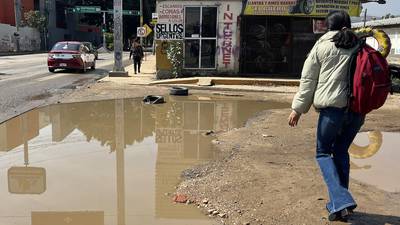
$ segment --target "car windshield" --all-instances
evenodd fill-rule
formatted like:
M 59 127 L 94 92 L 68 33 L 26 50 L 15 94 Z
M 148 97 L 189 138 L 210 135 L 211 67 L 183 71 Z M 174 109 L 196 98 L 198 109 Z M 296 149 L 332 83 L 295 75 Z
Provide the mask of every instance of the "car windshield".
M 78 51 L 80 46 L 80 44 L 76 43 L 58 43 L 51 49 L 54 50 L 67 50 Z

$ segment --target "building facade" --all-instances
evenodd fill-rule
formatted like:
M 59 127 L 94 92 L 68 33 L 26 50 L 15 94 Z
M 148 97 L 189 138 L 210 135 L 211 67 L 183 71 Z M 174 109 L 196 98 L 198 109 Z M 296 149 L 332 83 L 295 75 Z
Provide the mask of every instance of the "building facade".
M 15 13 L 14 0 L 2 0 L 0 6 L 0 24 L 7 24 L 13 26 L 15 26 Z M 21 0 L 21 15 L 23 16 L 25 12 L 27 12 L 33 10 L 39 10 L 39 0 Z
M 2 0 L 0 4 L 0 52 L 5 52 L 16 51 L 18 46 L 21 51 L 35 51 L 40 50 L 41 41 L 40 34 L 36 29 L 28 27 L 19 27 L 18 32 L 17 30 L 15 20 L 15 11 L 14 0 Z M 33 10 L 38 10 L 39 6 L 39 0 L 21 0 L 21 17 L 23 18 L 24 13 Z
M 302 66 L 307 54 L 317 40 L 326 30 L 323 19 L 331 10 L 346 10 L 350 15 L 358 16 L 360 12 L 360 0 L 344 1 L 338 1 L 333 4 L 329 1 L 315 0 L 247 0 L 242 1 L 230 0 L 196 1 L 157 1 L 157 13 L 158 19 L 155 29 L 158 79 L 175 77 L 171 73 L 174 67 L 173 59 L 170 53 L 170 42 L 181 42 L 183 57 L 181 76 L 221 76 L 282 77 L 296 78 L 300 77 Z
M 78 14 L 70 13 L 67 9 L 75 7 L 74 0 L 40 0 L 40 10 L 47 16 L 48 20 L 47 36 L 46 41 L 47 49 L 50 49 L 53 45 L 59 41 L 69 40 L 84 41 L 88 41 L 93 42 L 96 46 L 100 43 L 102 39 L 101 34 L 99 27 L 89 25 L 85 24 L 80 21 L 83 14 Z
M 39 11 L 45 16 L 47 17 L 48 23 L 45 34 L 41 34 L 35 29 L 24 27 L 20 27 L 18 32 L 21 45 L 20 51 L 34 51 L 42 49 L 48 50 L 57 42 L 67 40 L 88 41 L 93 42 L 96 46 L 100 44 L 102 39 L 101 32 L 99 27 L 82 23 L 81 20 L 83 14 L 77 14 L 69 13 L 68 9 L 75 6 L 75 0 L 21 0 L 21 19 L 23 20 L 24 13 L 32 10 Z M 0 51 L 15 51 L 15 37 L 14 33 L 16 33 L 15 20 L 15 9 L 14 0 L 1 0 L 0 9 Z

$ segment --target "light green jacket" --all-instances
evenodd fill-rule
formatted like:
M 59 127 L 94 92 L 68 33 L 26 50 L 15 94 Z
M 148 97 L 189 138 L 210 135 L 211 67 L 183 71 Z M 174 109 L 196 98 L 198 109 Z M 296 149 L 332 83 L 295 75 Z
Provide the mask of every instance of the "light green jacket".
M 349 63 L 351 54 L 354 52 L 355 48 L 349 49 L 336 48 L 335 44 L 330 40 L 338 31 L 329 31 L 318 40 L 310 52 L 304 64 L 301 77 L 299 90 L 295 96 L 292 103 L 292 109 L 299 113 L 307 113 L 312 105 L 317 109 L 328 107 L 337 107 L 341 108 L 347 106 L 348 94 L 348 80 L 347 76 Z

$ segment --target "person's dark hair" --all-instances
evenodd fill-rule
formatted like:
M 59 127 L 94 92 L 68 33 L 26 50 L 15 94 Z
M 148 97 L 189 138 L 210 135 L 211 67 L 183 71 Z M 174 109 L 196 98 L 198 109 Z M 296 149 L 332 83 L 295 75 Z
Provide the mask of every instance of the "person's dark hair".
M 351 29 L 351 21 L 350 17 L 347 12 L 343 11 L 332 11 L 327 15 L 326 20 L 326 24 L 329 31 L 340 31 L 332 37 L 332 42 L 334 42 L 336 47 L 339 48 L 349 49 L 352 48 L 357 45 L 358 41 L 358 37 L 357 36 Z

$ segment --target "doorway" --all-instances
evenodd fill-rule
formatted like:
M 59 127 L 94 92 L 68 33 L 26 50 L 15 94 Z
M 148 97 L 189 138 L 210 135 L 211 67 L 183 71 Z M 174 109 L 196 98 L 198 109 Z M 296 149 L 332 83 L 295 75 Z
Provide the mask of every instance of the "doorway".
M 240 72 L 245 76 L 257 76 L 291 78 L 296 78 L 300 77 L 302 66 L 307 55 L 317 39 L 317 35 L 313 34 L 312 19 L 310 18 L 279 16 L 243 16 L 241 24 L 241 41 L 240 64 Z
M 216 69 L 216 57 L 217 35 L 217 7 L 203 6 L 194 7 L 190 6 L 191 7 L 185 7 L 185 24 L 184 47 L 184 68 L 189 69 Z

